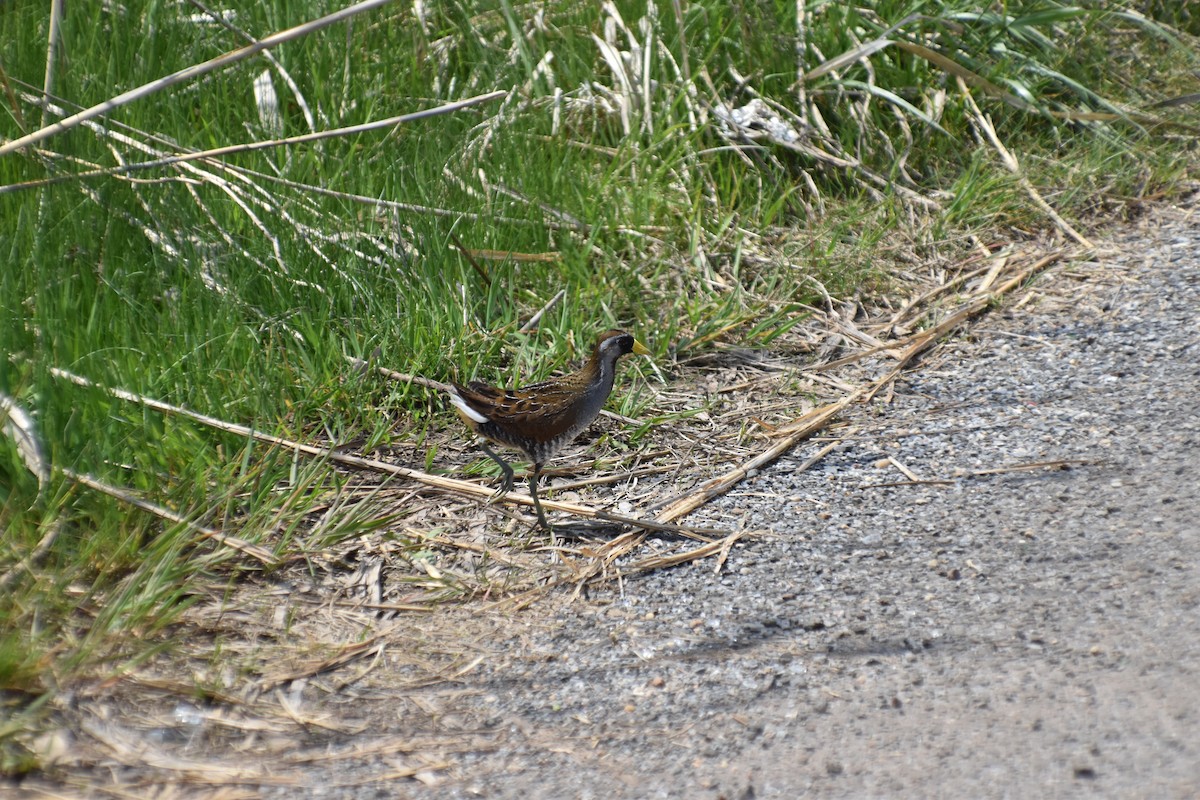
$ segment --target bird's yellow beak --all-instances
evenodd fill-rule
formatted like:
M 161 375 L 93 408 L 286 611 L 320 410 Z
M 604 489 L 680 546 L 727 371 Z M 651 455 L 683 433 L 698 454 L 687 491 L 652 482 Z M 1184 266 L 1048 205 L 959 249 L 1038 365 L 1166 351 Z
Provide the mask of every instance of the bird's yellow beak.
M 637 355 L 651 356 L 651 351 L 639 341 L 635 339 L 632 348 L 632 352 Z

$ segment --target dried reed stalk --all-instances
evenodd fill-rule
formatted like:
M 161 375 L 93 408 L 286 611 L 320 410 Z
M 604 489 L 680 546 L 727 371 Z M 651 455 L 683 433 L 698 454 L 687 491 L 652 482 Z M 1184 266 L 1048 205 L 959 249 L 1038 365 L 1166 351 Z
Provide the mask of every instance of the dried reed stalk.
M 339 668 L 365 656 L 373 654 L 387 642 L 387 636 L 407 626 L 407 622 L 394 624 L 364 640 L 345 645 L 334 655 L 328 658 L 319 659 L 298 667 L 288 667 L 266 676 L 260 682 L 259 689 L 266 691 L 285 683 L 304 678 L 310 677 Z
M 444 393 L 449 392 L 452 387 L 446 383 L 407 373 L 404 373 L 380 366 L 376 369 L 380 374 L 392 380 L 407 384 L 415 384 Z M 370 361 L 378 357 L 379 350 L 372 354 L 371 360 L 365 360 L 350 356 L 345 356 L 346 360 L 356 367 L 360 371 L 365 371 L 371 367 Z
M 89 475 L 77 473 L 64 467 L 55 470 L 71 480 L 136 507 L 153 515 L 177 524 L 183 525 L 220 544 L 248 555 L 266 565 L 275 566 L 279 560 L 268 550 L 236 537 L 225 534 L 197 523 L 171 510 L 143 499 L 132 493 L 105 483 Z
M 827 426 L 834 417 L 863 395 L 864 390 L 860 389 L 835 402 L 810 411 L 777 431 L 777 435 L 785 436 L 780 441 L 755 457 L 723 475 L 705 482 L 697 491 L 676 499 L 667 505 L 656 519 L 663 521 L 671 521 L 686 515 L 715 498 L 727 493 L 732 487 L 747 477 L 750 472 L 772 462 L 791 449 L 799 442 Z M 825 447 L 825 453 L 833 450 L 837 443 Z
M 236 153 L 257 151 L 339 137 L 349 136 L 368 131 L 392 127 L 426 118 L 450 113 L 506 96 L 508 92 L 495 91 L 431 108 L 356 125 L 314 132 L 280 139 L 262 140 L 218 147 L 206 150 L 170 155 L 146 161 L 128 163 L 117 166 L 53 177 L 41 180 L 0 186 L 0 194 L 70 181 L 123 174 L 138 170 L 152 169 L 201 160 L 213 160 Z M 61 120 L 59 124 L 75 119 L 78 115 Z
M 1060 230 L 1081 245 L 1089 249 L 1094 249 L 1094 244 L 1065 220 L 1040 194 L 1023 172 L 1017 159 L 1000 140 L 989 117 L 979 109 L 965 83 L 962 76 L 957 76 L 958 87 L 969 107 L 977 127 L 982 131 L 998 154 L 1005 168 L 1017 177 L 1022 187 L 1037 206 L 1043 210 Z
M 495 492 L 487 486 L 466 481 L 438 476 L 372 459 L 354 456 L 260 432 L 243 425 L 232 423 L 118 388 L 102 386 L 84 377 L 56 367 L 51 369 L 51 375 L 90 388 L 98 388 L 120 399 L 140 404 L 164 413 L 188 418 L 210 427 L 281 447 L 302 454 L 327 459 L 335 463 L 404 478 L 457 494 L 491 499 Z M 661 521 L 634 518 L 578 504 L 544 499 L 541 503 L 544 508 L 568 513 L 575 516 L 655 531 L 671 533 L 708 542 L 710 537 L 727 535 L 728 531 L 680 526 Z M 533 506 L 533 499 L 529 495 L 510 492 L 494 500 L 498 502 Z
M 912 360 L 942 337 L 962 324 L 987 310 L 994 302 L 1027 280 L 1063 258 L 1067 254 L 1062 249 L 1045 255 L 1033 264 L 1019 271 L 994 290 L 980 295 L 936 325 L 902 340 L 906 347 L 901 358 L 885 377 L 874 384 L 863 399 L 867 402 L 904 371 Z
M 106 114 L 119 107 L 180 83 L 192 80 L 207 73 L 233 64 L 284 43 L 316 31 L 361 13 L 386 5 L 391 0 L 365 0 L 317 19 L 271 35 L 254 43 L 226 53 L 204 62 L 183 69 L 130 90 L 31 133 L 0 145 L 0 157 L 51 137 L 87 121 Z

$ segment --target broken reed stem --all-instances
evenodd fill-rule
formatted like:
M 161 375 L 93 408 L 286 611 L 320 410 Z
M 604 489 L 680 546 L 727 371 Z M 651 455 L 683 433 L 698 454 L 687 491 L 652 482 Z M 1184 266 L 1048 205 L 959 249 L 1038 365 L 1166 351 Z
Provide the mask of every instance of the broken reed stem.
M 47 530 L 34 548 L 7 571 L 0 576 L 0 592 L 8 592 L 16 582 L 19 575 L 24 572 L 31 572 L 42 563 L 56 540 L 64 528 L 65 518 L 60 515 L 49 525 Z
M 251 152 L 356 134 L 382 128 L 388 128 L 430 117 L 450 113 L 506 96 L 507 92 L 495 91 L 489 93 L 423 110 L 352 126 L 314 132 L 281 139 L 263 140 L 219 147 L 207 150 L 172 155 L 147 161 L 128 163 L 115 167 L 105 168 L 59 176 L 44 180 L 0 185 L 0 194 L 64 182 L 123 174 L 138 170 L 152 169 L 201 160 L 211 160 L 236 153 Z M 69 116 L 64 122 L 75 119 Z
M 543 316 L 565 297 L 566 290 L 562 289 L 524 324 L 517 331 L 523 333 L 533 330 L 538 324 Z
M 867 484 L 858 488 L 862 489 L 870 489 L 925 485 L 953 485 L 965 479 L 1039 470 L 1061 470 L 1076 466 L 1082 466 L 1095 464 L 1100 462 L 1086 459 L 1066 459 L 1060 460 L 1048 461 L 969 471 L 958 474 L 951 478 L 931 479 L 914 479 L 875 484 Z
M 391 0 L 365 0 L 327 15 L 266 37 L 253 44 L 228 52 L 207 61 L 180 70 L 120 94 L 62 120 L 26 135 L 0 145 L 0 156 L 41 141 L 122 106 L 177 84 L 191 80 L 214 70 L 228 66 L 296 38 L 303 36 L 361 13 L 386 5 Z
M 998 154 L 1005 168 L 1017 177 L 1022 187 L 1037 206 L 1043 210 L 1060 230 L 1079 244 L 1090 249 L 1094 249 L 1094 244 L 1065 220 L 1041 195 L 1024 174 L 1017 159 L 1000 140 L 989 117 L 980 110 L 961 76 L 956 76 L 958 87 L 965 100 L 978 127 L 988 139 Z
M 330 449 L 305 444 L 257 431 L 247 426 L 229 422 L 121 389 L 102 386 L 84 377 L 53 366 L 50 374 L 85 387 L 100 389 L 120 399 L 140 404 L 164 413 L 188 418 L 213 428 L 284 448 L 295 452 L 370 471 L 388 474 L 412 480 L 453 493 L 490 499 L 495 493 L 489 487 L 466 481 L 438 476 L 372 459 L 340 453 Z M 576 516 L 656 531 L 671 533 L 708 542 L 708 537 L 728 535 L 728 531 L 684 527 L 657 520 L 646 520 L 625 516 L 578 504 L 544 499 L 541 503 L 544 508 L 565 512 Z M 534 506 L 533 499 L 528 495 L 509 492 L 495 502 Z
M 645 539 L 647 534 L 643 531 L 624 533 L 608 542 L 590 554 L 591 561 L 582 570 L 567 562 L 573 573 L 500 602 L 515 609 L 524 608 L 537 597 L 551 589 L 574 583 L 575 588 L 572 594 L 572 600 L 578 597 L 587 585 L 603 579 L 610 565 L 617 559 L 635 550 Z M 752 533 L 744 528 L 729 533 L 719 540 L 708 542 L 696 548 L 672 555 L 647 558 L 630 565 L 618 572 L 617 577 L 639 572 L 645 572 L 702 559 L 717 553 L 719 557 L 716 572 L 723 565 L 733 544 L 740 539 Z
M 193 786 L 203 784 L 210 794 L 218 796 L 238 796 L 237 790 L 232 788 L 224 792 L 212 788 L 254 785 L 294 787 L 298 790 L 308 782 L 301 774 L 281 774 L 275 765 L 253 764 L 244 760 L 232 761 L 228 758 L 210 759 L 183 757 L 174 752 L 168 752 L 146 741 L 141 734 L 126 733 L 114 725 L 89 719 L 79 724 L 80 732 L 103 749 L 105 761 L 142 770 L 161 770 L 166 774 L 179 776 L 180 783 Z
M 909 347 L 918 339 L 925 336 L 929 330 L 918 332 L 907 337 L 884 343 L 844 357 L 810 367 L 805 371 L 812 372 L 822 372 L 859 361 L 882 352 Z M 978 276 L 989 274 L 995 265 L 987 265 L 960 276 L 922 295 L 904 306 L 889 320 L 888 327 L 894 327 L 917 307 L 943 294 L 952 287 Z M 1066 252 L 1059 249 L 1033 266 L 1035 272 L 1064 257 Z M 1003 287 L 986 295 L 989 302 L 1008 288 Z M 1053 258 L 1053 261 L 1043 263 L 1046 258 Z M 1005 263 L 1005 267 L 1012 261 L 1011 257 Z M 975 295 L 978 300 L 980 293 L 976 291 Z
M 807 471 L 817 464 L 833 451 L 839 448 L 845 443 L 845 439 L 838 439 L 828 444 L 800 465 L 793 473 L 793 476 Z
M 420 376 L 396 371 L 382 366 L 374 368 L 382 375 L 392 380 L 407 384 L 415 384 L 441 392 L 448 393 L 452 388 L 449 384 Z M 378 353 L 374 353 L 369 361 L 352 356 L 345 356 L 346 360 L 362 372 L 371 367 L 371 363 Z
M 898 311 L 893 314 L 888 323 L 889 328 L 894 328 L 910 312 L 935 298 L 980 275 L 988 273 L 992 267 L 989 263 L 968 272 L 962 273 L 954 278 L 939 285 L 904 303 Z
M 518 251 L 471 248 L 467 251 L 475 258 L 490 261 L 511 261 L 521 263 L 557 263 L 561 258 L 560 252 L 556 251 L 530 253 Z
M 791 449 L 799 442 L 826 426 L 838 414 L 864 394 L 865 390 L 860 389 L 837 401 L 813 410 L 781 429 L 786 437 L 754 458 L 723 475 L 708 481 L 697 491 L 679 498 L 667 505 L 656 519 L 663 521 L 670 521 L 686 515 L 715 498 L 726 493 L 735 485 L 747 477 L 750 472 L 772 462 Z M 835 448 L 838 442 L 825 447 L 820 457 Z
M 1064 459 L 1006 466 L 972 471 L 967 473 L 966 477 L 979 477 L 1042 469 L 1062 469 L 1074 466 L 1091 465 L 1102 462 L 1086 459 Z
M 730 549 L 734 543 L 749 533 L 743 529 L 730 534 L 724 538 L 684 552 L 663 556 L 655 556 L 635 562 L 622 571 L 622 574 L 655 570 L 702 559 L 715 554 L 721 555 L 714 571 L 719 572 L 726 559 Z
M 464 257 L 468 263 L 480 277 L 486 287 L 490 287 L 492 283 L 491 278 L 475 258 L 469 249 L 468 250 L 452 229 L 448 232 L 452 242 Z
M 33 418 L 15 399 L 0 391 L 0 434 L 13 440 L 17 450 L 27 469 L 38 478 L 39 493 L 43 490 L 50 475 L 50 468 L 37 435 Z
M 673 502 L 656 518 L 661 521 L 672 520 L 685 515 L 725 493 L 755 469 L 773 461 L 801 440 L 828 424 L 837 414 L 863 393 L 861 389 L 839 401 L 810 412 L 791 424 L 794 429 L 785 439 L 753 459 L 725 475 L 707 482 L 699 491 L 682 497 Z M 645 538 L 645 532 L 628 532 L 606 543 L 598 552 L 586 569 L 572 577 L 559 580 L 554 585 L 570 582 L 576 582 L 575 597 L 579 595 L 585 585 L 602 578 L 611 563 L 637 548 Z M 721 539 L 691 550 L 668 556 L 647 558 L 630 565 L 621 571 L 621 575 L 658 569 L 704 558 L 716 553 L 721 554 L 715 569 L 719 572 L 733 543 L 751 532 L 742 529 L 733 532 Z M 801 466 L 800 472 L 808 469 L 841 444 L 838 440 L 827 445 Z
M 598 477 L 556 484 L 553 488 L 556 492 L 568 491 L 587 487 L 607 485 L 620 482 L 639 477 L 675 471 L 679 465 L 672 464 L 668 465 L 644 467 L 627 472 L 605 475 Z M 546 476 L 547 472 L 543 470 L 542 474 Z
M 317 660 L 298 667 L 285 668 L 262 678 L 260 682 L 260 690 L 267 691 L 285 683 L 314 676 L 346 665 L 364 656 L 372 653 L 385 644 L 388 636 L 408 624 L 406 621 L 394 624 L 364 640 L 344 645 L 336 654 L 329 658 Z
M 883 388 L 903 372 L 914 358 L 942 337 L 966 321 L 982 313 L 994 302 L 1024 282 L 1064 257 L 1064 251 L 1060 250 L 1043 257 L 1033 264 L 1017 273 L 996 289 L 975 299 L 933 327 L 909 337 L 903 341 L 907 348 L 887 376 L 875 383 L 863 399 L 868 402 Z
M 46 61 L 42 94 L 43 102 L 40 125 L 44 127 L 48 124 L 49 115 L 48 98 L 52 96 L 58 58 L 58 50 L 60 45 L 64 0 L 52 0 L 51 2 Z
M 161 518 L 184 526 L 217 543 L 248 555 L 266 565 L 275 565 L 278 560 L 270 551 L 239 538 L 228 535 L 199 524 L 167 508 L 150 502 L 128 491 L 103 482 L 96 478 L 64 468 L 54 468 L 66 478 Z

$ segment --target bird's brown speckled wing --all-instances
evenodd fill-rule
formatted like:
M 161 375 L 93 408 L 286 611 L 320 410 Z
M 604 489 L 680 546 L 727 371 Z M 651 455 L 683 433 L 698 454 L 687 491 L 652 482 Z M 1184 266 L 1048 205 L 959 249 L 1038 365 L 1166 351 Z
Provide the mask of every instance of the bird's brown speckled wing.
M 578 393 L 554 380 L 516 390 L 502 389 L 478 382 L 472 382 L 465 387 L 457 386 L 459 394 L 466 403 L 497 425 L 540 441 L 550 440 L 568 430 L 576 418 L 574 407 L 579 400 Z

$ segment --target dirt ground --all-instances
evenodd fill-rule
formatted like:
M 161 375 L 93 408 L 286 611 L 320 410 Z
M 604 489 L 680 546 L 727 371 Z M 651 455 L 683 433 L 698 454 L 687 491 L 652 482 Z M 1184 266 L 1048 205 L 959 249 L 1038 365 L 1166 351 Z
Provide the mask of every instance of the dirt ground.
M 138 756 L 88 762 L 7 789 L 22 796 L 553 798 L 1036 797 L 1197 797 L 1200 791 L 1200 227 L 1189 208 L 1163 208 L 1109 237 L 1092 263 L 1061 265 L 1037 280 L 1019 304 L 990 313 L 901 379 L 891 400 L 852 407 L 836 429 L 788 454 L 688 521 L 758 531 L 735 545 L 718 573 L 713 559 L 625 579 L 574 598 L 565 590 L 519 611 L 483 604 L 398 621 L 371 662 L 277 687 L 272 695 L 299 723 L 289 728 L 196 714 L 174 699 L 160 709 L 120 709 L 77 733 Z M 160 727 L 129 726 L 125 716 L 158 714 Z M 832 441 L 838 446 L 808 469 L 798 467 Z M 420 652 L 425 668 L 391 654 Z

